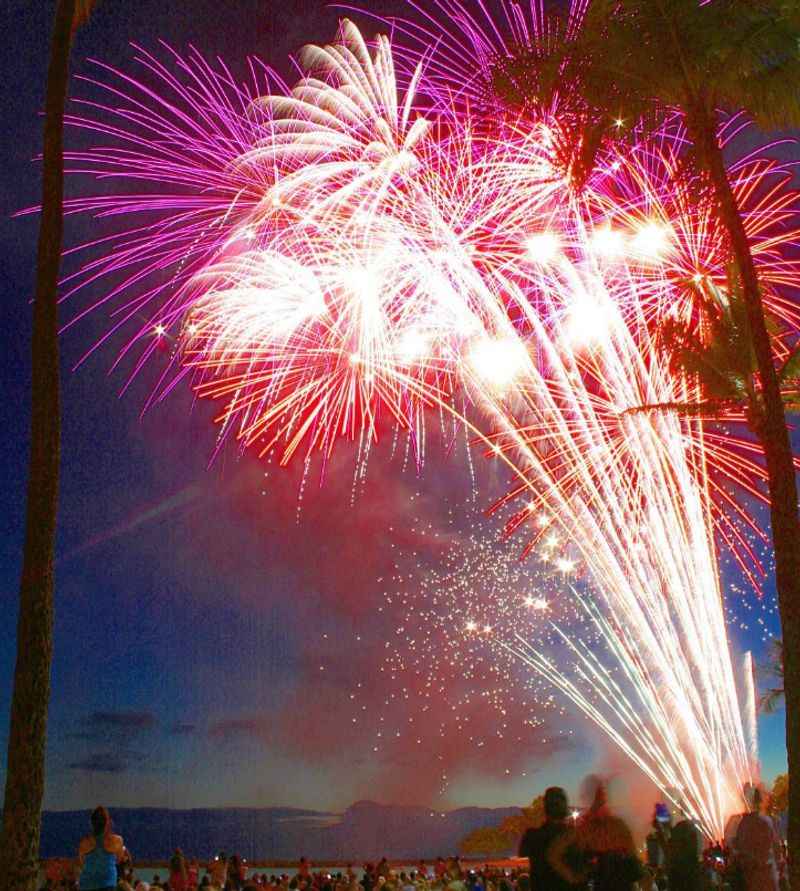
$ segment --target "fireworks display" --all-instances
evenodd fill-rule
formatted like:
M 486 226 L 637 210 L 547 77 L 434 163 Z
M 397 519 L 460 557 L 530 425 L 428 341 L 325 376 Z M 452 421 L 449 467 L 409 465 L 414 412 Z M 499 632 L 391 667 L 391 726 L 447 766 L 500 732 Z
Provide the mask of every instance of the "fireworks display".
M 105 308 L 113 321 L 100 345 L 115 339 L 127 386 L 147 369 L 157 369 L 148 405 L 164 399 L 181 381 L 218 405 L 218 450 L 231 440 L 279 461 L 326 459 L 341 439 L 353 443 L 359 463 L 385 434 L 404 430 L 421 465 L 427 419 L 433 412 L 456 420 L 509 475 L 509 491 L 498 503 L 507 532 L 526 536 L 524 550 L 559 583 L 552 597 L 530 595 L 546 614 L 554 596 L 571 603 L 586 636 L 549 629 L 566 660 L 557 667 L 519 627 L 508 624 L 497 646 L 559 688 L 712 836 L 720 838 L 727 815 L 740 808 L 742 786 L 757 770 L 726 628 L 716 549 L 730 553 L 755 584 L 763 570 L 751 540 L 761 534 L 751 514 L 762 493 L 764 472 L 752 440 L 730 432 L 743 418 L 732 411 L 723 425 L 637 407 L 691 398 L 696 384 L 671 370 L 658 336 L 665 319 L 702 326 L 701 297 L 726 293 L 726 239 L 700 182 L 682 169 L 686 138 L 677 119 L 631 149 L 605 148 L 584 190 L 576 194 L 560 161 L 558 104 L 523 119 L 499 112 L 490 92 L 492 61 L 504 50 L 500 29 L 448 0 L 424 16 L 453 15 L 461 30 L 427 47 L 428 27 L 408 22 L 398 27 L 399 51 L 383 36 L 370 45 L 348 20 L 332 44 L 303 51 L 301 79 L 290 89 L 269 69 L 253 61 L 247 86 L 195 54 L 162 61 L 138 49 L 139 78 L 103 66 L 69 123 L 102 143 L 67 154 L 70 171 L 122 186 L 67 201 L 67 212 L 93 213 L 111 231 L 71 252 L 81 258 L 66 280 L 68 302 L 88 301 L 72 318 Z M 756 152 L 735 161 L 730 170 L 779 340 L 798 329 L 792 290 L 800 260 L 787 249 L 797 238 L 796 200 L 787 166 Z M 509 613 L 495 590 L 477 601 L 456 585 L 440 589 L 433 574 L 430 609 L 449 596 L 462 641 Z M 504 26 L 516 41 L 543 49 L 553 32 L 537 10 L 529 19 L 508 3 Z M 563 29 L 579 28 L 584 3 L 576 3 Z M 734 141 L 742 122 L 732 117 L 722 135 Z M 517 585 L 507 569 L 498 585 Z
M 532 561 L 515 561 L 514 542 L 499 542 L 487 535 L 481 518 L 473 518 L 469 531 L 462 530 L 458 512 L 449 511 L 444 528 L 417 520 L 411 528 L 416 547 L 399 555 L 393 576 L 384 580 L 384 611 L 396 622 L 381 670 L 388 688 L 383 711 L 377 722 L 375 745 L 390 746 L 395 735 L 412 733 L 429 758 L 440 764 L 440 794 L 444 794 L 450 783 L 446 754 L 455 746 L 470 752 L 470 761 L 480 763 L 483 756 L 491 762 L 487 766 L 497 772 L 525 777 L 525 771 L 511 766 L 509 754 L 530 752 L 539 741 L 567 744 L 572 731 L 562 725 L 563 706 L 556 703 L 552 687 L 538 674 L 529 672 L 503 643 L 521 631 L 543 644 L 555 642 L 548 621 L 557 617 L 576 627 L 579 619 L 570 600 L 559 596 L 561 587 L 557 578 Z M 498 763 L 496 749 L 504 740 L 510 751 Z

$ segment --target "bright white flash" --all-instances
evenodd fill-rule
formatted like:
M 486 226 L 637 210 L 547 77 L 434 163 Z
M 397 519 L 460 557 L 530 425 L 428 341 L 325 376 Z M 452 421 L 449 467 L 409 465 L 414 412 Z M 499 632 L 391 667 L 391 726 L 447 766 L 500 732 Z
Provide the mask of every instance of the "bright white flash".
M 641 227 L 631 240 L 631 246 L 633 253 L 646 260 L 658 260 L 668 251 L 670 242 L 670 230 L 665 226 L 656 222 L 650 222 Z
M 625 246 L 624 233 L 607 226 L 595 230 L 590 237 L 589 241 L 589 245 L 593 253 L 597 256 L 606 259 L 610 259 L 618 257 L 623 253 Z
M 486 338 L 478 341 L 472 348 L 469 354 L 469 361 L 477 375 L 486 383 L 500 390 L 508 387 L 525 368 L 528 360 L 528 352 L 517 338 L 490 339 Z
M 535 263 L 543 265 L 551 263 L 557 259 L 561 251 L 561 244 L 557 235 L 548 231 L 533 234 L 526 239 L 525 246 L 528 259 Z
M 612 323 L 614 308 L 609 302 L 587 293 L 582 293 L 575 296 L 568 307 L 565 328 L 568 339 L 573 346 L 587 346 L 605 339 L 608 335 Z

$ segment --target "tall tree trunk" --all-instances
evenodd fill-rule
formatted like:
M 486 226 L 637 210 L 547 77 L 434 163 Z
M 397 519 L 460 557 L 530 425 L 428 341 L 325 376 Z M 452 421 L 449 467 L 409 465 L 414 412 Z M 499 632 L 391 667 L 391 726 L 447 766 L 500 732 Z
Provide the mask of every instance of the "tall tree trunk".
M 75 0 L 59 0 L 56 10 L 47 78 L 44 132 L 42 209 L 37 254 L 37 271 L 32 336 L 31 438 L 24 551 L 21 575 L 16 660 L 11 708 L 0 862 L 0 874 L 5 891 L 33 891 L 36 887 L 45 768 L 46 730 L 52 651 L 54 560 L 60 450 L 59 366 L 57 328 L 57 287 L 61 254 L 63 222 L 63 120 L 73 23 L 75 16 Z
M 783 654 L 785 677 L 786 738 L 789 776 L 789 817 L 788 840 L 790 855 L 790 880 L 792 888 L 800 889 L 800 521 L 798 517 L 798 493 L 790 440 L 775 362 L 767 329 L 759 282 L 739 208 L 729 180 L 717 134 L 717 117 L 706 108 L 696 108 L 687 117 L 687 124 L 693 141 L 712 181 L 722 220 L 727 230 L 739 272 L 761 380 L 764 415 L 758 433 L 765 456 L 768 475 L 771 527 L 776 569 L 776 582 L 783 637 Z

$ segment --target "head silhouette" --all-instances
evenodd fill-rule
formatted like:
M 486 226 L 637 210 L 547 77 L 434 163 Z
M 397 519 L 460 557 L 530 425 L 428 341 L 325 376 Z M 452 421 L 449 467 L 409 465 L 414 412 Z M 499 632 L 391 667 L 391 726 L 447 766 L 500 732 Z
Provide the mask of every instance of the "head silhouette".
M 94 835 L 102 835 L 110 826 L 110 817 L 106 808 L 102 806 L 97 806 L 91 814 L 91 823 Z
M 564 790 L 559 787 L 550 787 L 545 791 L 544 798 L 544 810 L 546 818 L 550 820 L 561 820 L 566 819 L 568 812 L 568 807 L 567 796 Z

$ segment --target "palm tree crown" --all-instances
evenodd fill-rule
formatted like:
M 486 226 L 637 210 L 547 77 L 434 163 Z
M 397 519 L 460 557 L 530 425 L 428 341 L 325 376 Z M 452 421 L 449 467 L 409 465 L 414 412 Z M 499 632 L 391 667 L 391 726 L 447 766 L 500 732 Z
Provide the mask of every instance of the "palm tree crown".
M 585 78 L 582 87 L 586 101 L 598 107 L 608 107 L 610 98 L 616 99 L 623 113 L 628 102 L 635 115 L 645 100 L 690 112 L 694 107 L 714 116 L 719 108 L 735 112 L 745 107 L 761 128 L 770 129 L 800 123 L 800 7 L 790 0 L 716 0 L 702 4 L 695 0 L 591 0 L 577 48 L 572 49 L 592 76 Z

